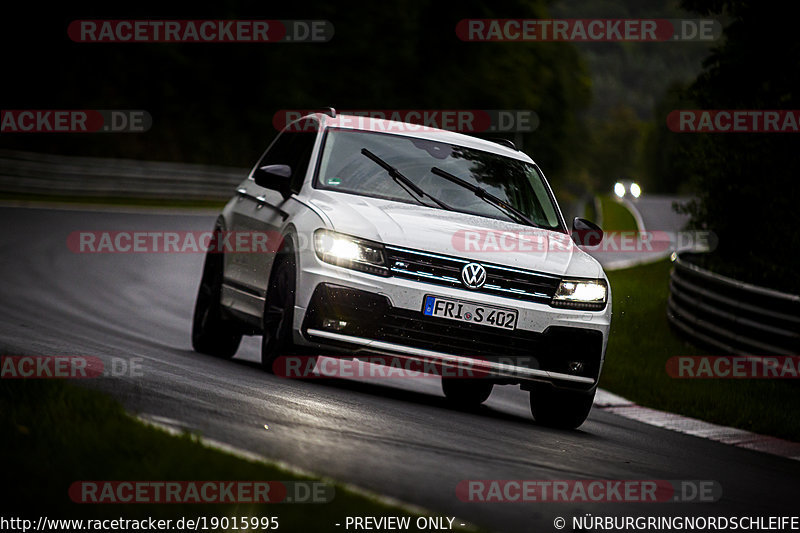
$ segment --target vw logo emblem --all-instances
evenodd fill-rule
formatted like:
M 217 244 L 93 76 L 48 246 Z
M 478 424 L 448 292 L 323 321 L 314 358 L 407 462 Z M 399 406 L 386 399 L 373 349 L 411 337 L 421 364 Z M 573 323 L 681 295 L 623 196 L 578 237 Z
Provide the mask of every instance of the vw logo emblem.
M 462 268 L 461 277 L 463 284 L 468 288 L 477 289 L 483 286 L 486 281 L 487 274 L 485 268 L 481 265 L 477 263 L 469 263 Z

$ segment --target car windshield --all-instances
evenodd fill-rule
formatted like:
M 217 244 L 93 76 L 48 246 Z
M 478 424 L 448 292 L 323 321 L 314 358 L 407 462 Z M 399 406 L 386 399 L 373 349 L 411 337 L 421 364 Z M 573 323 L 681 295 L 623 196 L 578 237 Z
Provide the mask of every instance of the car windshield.
M 390 177 L 388 171 L 361 153 L 365 148 L 399 171 L 418 187 L 457 211 L 502 220 L 513 220 L 508 214 L 478 197 L 471 191 L 430 171 L 436 167 L 485 190 L 520 211 L 538 226 L 549 229 L 560 229 L 559 218 L 542 177 L 535 166 L 526 162 L 483 151 L 445 143 L 384 133 L 333 129 L 328 130 L 315 186 L 318 188 L 409 203 L 421 203 Z M 424 197 L 423 204 L 436 208 L 436 204 Z

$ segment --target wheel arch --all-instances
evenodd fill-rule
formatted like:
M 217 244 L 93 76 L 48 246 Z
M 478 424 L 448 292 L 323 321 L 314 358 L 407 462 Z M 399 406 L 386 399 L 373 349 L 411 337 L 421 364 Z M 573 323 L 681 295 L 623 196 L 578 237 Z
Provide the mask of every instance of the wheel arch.
M 276 270 L 275 266 L 285 257 L 289 254 L 293 258 L 296 270 L 299 264 L 298 249 L 298 236 L 296 228 L 293 224 L 289 224 L 282 233 L 281 240 L 271 266 L 266 285 L 266 289 L 264 295 L 264 310 L 262 310 L 262 324 L 264 319 L 264 313 L 269 303 L 269 287 L 272 285 Z

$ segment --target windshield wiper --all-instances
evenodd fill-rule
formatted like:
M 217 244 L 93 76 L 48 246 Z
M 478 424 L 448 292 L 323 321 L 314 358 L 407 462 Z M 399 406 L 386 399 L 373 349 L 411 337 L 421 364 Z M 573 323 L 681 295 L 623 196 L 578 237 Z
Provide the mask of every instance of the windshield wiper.
M 428 197 L 441 208 L 452 212 L 453 208 L 423 190 L 414 183 L 397 169 L 372 152 L 365 148 L 361 148 L 361 153 L 376 163 L 387 171 L 390 177 L 409 193 L 416 200 L 422 205 L 429 207 L 425 203 L 421 201 L 420 197 Z M 416 194 L 420 199 L 413 195 Z M 411 194 L 412 190 L 414 194 Z
M 448 172 L 437 167 L 432 167 L 431 172 L 452 182 L 470 191 L 479 198 L 503 211 L 508 216 L 518 222 L 523 222 L 528 225 L 536 227 L 542 227 L 531 220 L 522 212 L 480 187 L 466 181 Z

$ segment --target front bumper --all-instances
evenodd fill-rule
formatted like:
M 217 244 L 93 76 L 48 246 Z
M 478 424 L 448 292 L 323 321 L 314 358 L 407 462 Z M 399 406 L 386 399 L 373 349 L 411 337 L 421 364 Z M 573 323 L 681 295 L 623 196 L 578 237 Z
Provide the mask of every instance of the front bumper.
M 610 309 L 603 312 L 567 311 L 532 303 L 510 302 L 506 299 L 496 298 L 506 307 L 512 306 L 519 310 L 519 327 L 513 331 L 425 316 L 421 309 L 425 294 L 452 295 L 451 291 L 463 298 L 466 291 L 401 280 L 402 293 L 391 298 L 392 286 L 384 278 L 382 287 L 361 287 L 346 280 L 319 278 L 319 272 L 313 272 L 318 280 L 304 307 L 297 307 L 295 315 L 301 343 L 358 357 L 389 356 L 412 361 L 431 362 L 456 370 L 478 371 L 481 376 L 499 383 L 520 383 L 524 387 L 536 382 L 547 382 L 560 387 L 590 391 L 596 386 L 603 362 Z M 480 302 L 497 305 L 495 299 L 479 298 Z M 349 278 L 365 276 L 347 272 Z

